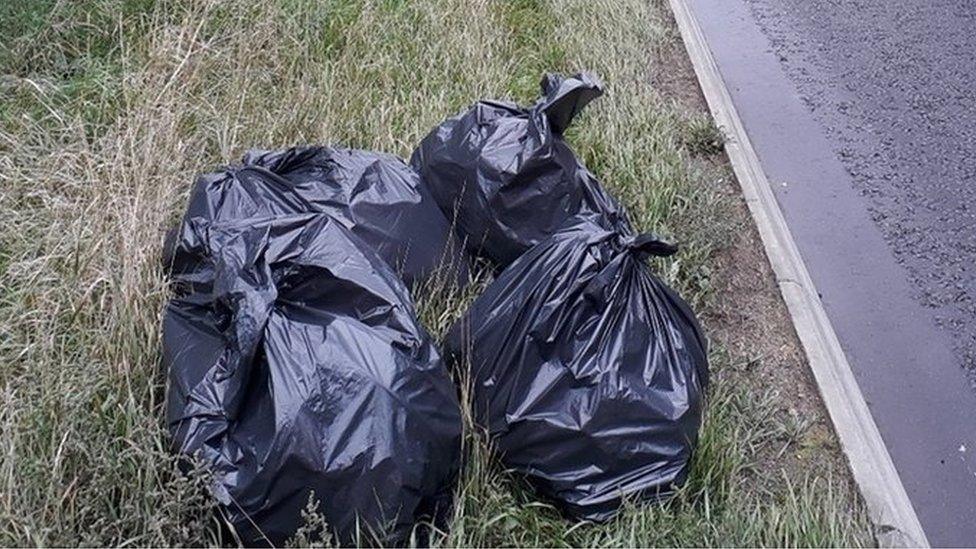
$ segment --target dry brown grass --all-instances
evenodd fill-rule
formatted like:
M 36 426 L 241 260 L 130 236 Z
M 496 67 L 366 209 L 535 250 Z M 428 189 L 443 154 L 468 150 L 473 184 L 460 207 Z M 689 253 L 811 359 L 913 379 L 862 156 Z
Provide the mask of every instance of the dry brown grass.
M 158 263 L 162 231 L 179 215 L 193 174 L 237 159 L 247 148 L 323 142 L 407 154 L 432 125 L 481 96 L 531 100 L 542 71 L 594 70 L 610 88 L 569 136 L 586 162 L 626 204 L 638 226 L 676 237 L 685 247 L 679 257 L 657 267 L 698 309 L 710 308 L 712 255 L 725 244 L 727 201 L 688 160 L 688 120 L 669 98 L 648 85 L 676 39 L 664 3 L 635 0 L 559 2 L 280 0 L 266 2 L 173 0 L 86 0 L 82 2 L 12 0 L 0 10 L 0 28 L 7 36 L 0 59 L 0 541 L 4 545 L 141 545 L 212 544 L 220 541 L 202 479 L 179 476 L 168 453 L 161 408 L 165 380 L 160 363 L 160 317 L 168 292 Z M 450 545 L 852 544 L 864 541 L 864 525 L 848 491 L 823 482 L 790 476 L 761 493 L 749 487 L 755 449 L 776 443 L 758 423 L 765 405 L 728 383 L 716 385 L 692 483 L 673 505 L 635 508 L 607 527 L 568 525 L 494 464 L 477 436 L 460 490 L 453 530 L 434 542 Z M 458 315 L 466 299 L 432 292 L 418 297 L 429 326 L 437 333 Z M 713 358 L 720 371 L 730 360 L 720 352 Z

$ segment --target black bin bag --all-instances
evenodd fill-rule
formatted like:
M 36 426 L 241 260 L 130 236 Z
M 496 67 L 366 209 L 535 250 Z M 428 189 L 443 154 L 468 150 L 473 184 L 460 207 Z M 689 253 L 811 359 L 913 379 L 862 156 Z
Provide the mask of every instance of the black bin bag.
M 546 74 L 542 81 L 542 96 L 533 106 L 525 108 L 504 101 L 480 101 L 465 112 L 440 124 L 426 136 L 411 157 L 411 165 L 418 171 L 448 219 L 456 219 L 455 228 L 471 253 L 486 259 L 500 271 L 532 246 L 559 229 L 568 218 L 580 213 L 595 213 L 605 227 L 628 230 L 628 224 L 620 207 L 578 159 L 561 137 L 573 118 L 592 100 L 602 94 L 602 84 L 592 75 L 583 73 L 569 78 Z
M 707 374 L 706 343 L 693 313 L 683 301 L 652 274 L 644 258 L 649 255 L 670 255 L 676 249 L 650 235 L 633 237 L 605 229 L 592 219 L 575 218 L 550 238 L 537 245 L 502 272 L 450 330 L 445 348 L 455 361 L 466 356 L 470 364 L 473 413 L 478 424 L 487 430 L 505 465 L 522 474 L 546 497 L 572 518 L 599 521 L 610 519 L 623 500 L 653 500 L 670 495 L 685 479 L 701 421 Z
M 450 506 L 452 485 L 460 464 L 461 422 L 456 390 L 430 338 L 418 322 L 406 289 L 386 263 L 341 223 L 324 213 L 215 223 L 198 220 L 182 225 L 176 255 L 175 296 L 169 304 L 164 321 L 164 359 L 169 367 L 168 422 L 177 452 L 201 460 L 213 473 L 213 491 L 231 525 L 246 545 L 282 544 L 303 522 L 301 514 L 312 493 L 337 540 L 346 545 L 355 541 L 357 528 L 363 539 L 386 544 L 403 543 L 416 521 L 436 520 Z
M 198 178 L 190 197 L 185 219 L 200 218 L 215 221 L 226 221 L 305 213 L 328 213 L 342 223 L 386 260 L 410 287 L 437 274 L 462 284 L 466 281 L 467 272 L 462 250 L 450 228 L 448 221 L 433 200 L 417 173 L 396 156 L 378 152 L 317 146 L 303 146 L 275 151 L 254 150 L 244 156 L 243 165 L 233 166 Z

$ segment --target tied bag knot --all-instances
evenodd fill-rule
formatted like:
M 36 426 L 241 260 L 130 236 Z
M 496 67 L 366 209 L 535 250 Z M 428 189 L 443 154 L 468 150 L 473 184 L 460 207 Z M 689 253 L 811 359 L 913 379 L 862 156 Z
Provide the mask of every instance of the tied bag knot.
M 635 236 L 622 237 L 622 242 L 625 249 L 631 251 L 649 256 L 662 257 L 668 257 L 673 255 L 679 250 L 678 246 L 663 239 L 659 236 L 653 233 L 645 233 Z

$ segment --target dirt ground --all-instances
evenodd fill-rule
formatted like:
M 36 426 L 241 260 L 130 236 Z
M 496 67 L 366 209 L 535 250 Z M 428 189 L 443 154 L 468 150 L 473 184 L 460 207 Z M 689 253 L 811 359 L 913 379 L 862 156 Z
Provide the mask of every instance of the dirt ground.
M 724 152 L 693 159 L 704 183 L 713 186 L 726 198 L 730 242 L 716 253 L 713 273 L 714 301 L 702 316 L 712 343 L 726 351 L 733 367 L 720 373 L 729 382 L 747 385 L 751 391 L 766 398 L 772 408 L 769 412 L 774 431 L 769 434 L 781 440 L 783 445 L 758 445 L 754 457 L 754 470 L 758 472 L 781 471 L 791 478 L 829 478 L 854 488 L 850 472 L 776 282 L 759 235 Z M 673 20 L 671 30 L 678 38 L 657 55 L 668 62 L 658 64 L 651 84 L 673 99 L 690 116 L 708 116 L 708 108 Z M 758 474 L 756 480 L 762 482 L 766 475 Z
M 713 383 L 688 481 L 668 504 L 629 505 L 609 524 L 571 523 L 501 465 L 479 430 L 467 428 L 470 444 L 449 531 L 433 544 L 452 547 L 855 546 L 871 541 L 849 488 L 849 476 L 759 242 L 675 29 L 664 0 L 325 2 L 320 0 L 120 2 L 116 0 L 0 2 L 0 205 L 0 546 L 224 546 L 228 543 L 203 469 L 188 477 L 171 451 L 165 415 L 166 370 L 160 356 L 160 319 L 171 291 L 159 258 L 162 232 L 181 214 L 193 175 L 236 160 L 250 147 L 277 148 L 302 143 L 337 144 L 407 156 L 430 128 L 479 97 L 534 101 L 542 73 L 592 71 L 607 84 L 606 97 L 587 109 L 566 135 L 577 154 L 627 209 L 634 226 L 676 239 L 683 251 L 650 267 L 700 314 L 711 344 Z M 438 335 L 462 313 L 470 296 L 415 295 L 430 330 Z

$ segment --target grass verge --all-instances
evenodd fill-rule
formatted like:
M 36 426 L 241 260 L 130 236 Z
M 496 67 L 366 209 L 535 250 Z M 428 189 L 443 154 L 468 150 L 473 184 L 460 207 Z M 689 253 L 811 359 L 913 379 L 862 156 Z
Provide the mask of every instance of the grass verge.
M 434 538 L 434 545 L 801 545 L 861 545 L 871 540 L 815 395 L 803 395 L 804 366 L 797 353 L 787 321 L 739 299 L 737 256 L 763 263 L 710 126 L 684 97 L 689 86 L 656 85 L 687 68 L 665 3 L 658 1 L 515 1 L 280 0 L 261 2 L 195 0 L 47 2 L 11 1 L 0 9 L 0 196 L 0 543 L 7 545 L 209 545 L 221 543 L 202 477 L 182 478 L 168 454 L 161 407 L 165 380 L 160 364 L 160 317 L 167 295 L 158 260 L 163 229 L 179 215 L 194 173 L 238 159 L 245 149 L 318 142 L 407 154 L 430 127 L 480 97 L 533 100 L 538 79 L 544 71 L 595 70 L 609 90 L 570 132 L 569 142 L 628 208 L 637 227 L 671 236 L 684 246 L 678 257 L 654 265 L 702 313 L 714 341 L 714 389 L 689 485 L 669 504 L 630 507 L 609 525 L 569 524 L 498 466 L 476 433 L 469 434 L 471 458 L 460 485 L 452 530 Z M 468 297 L 433 291 L 416 296 L 428 327 L 437 335 L 462 311 Z M 775 308 L 775 292 L 760 268 L 764 303 Z M 738 320 L 729 312 L 739 302 L 756 316 Z M 765 382 L 767 376 L 801 385 Z

